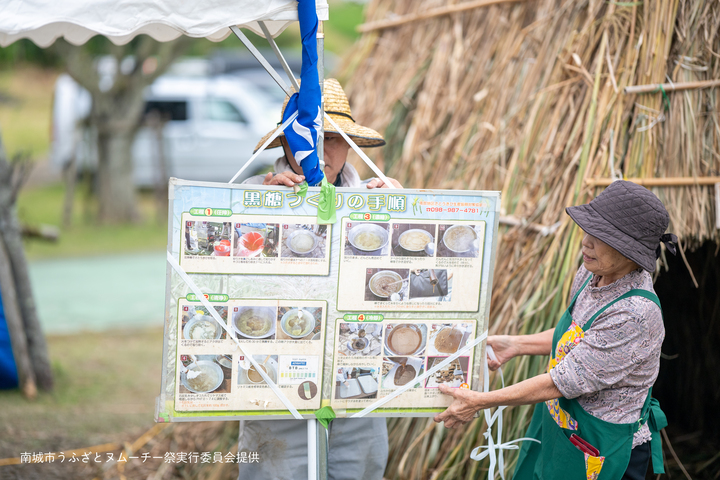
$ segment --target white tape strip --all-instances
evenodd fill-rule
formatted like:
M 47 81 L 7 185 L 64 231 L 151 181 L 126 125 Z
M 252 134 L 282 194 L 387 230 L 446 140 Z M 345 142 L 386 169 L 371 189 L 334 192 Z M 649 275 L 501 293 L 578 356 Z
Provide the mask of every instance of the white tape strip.
M 282 133 L 295 119 L 298 115 L 298 112 L 294 112 L 281 126 L 278 127 L 268 139 L 250 158 L 240 169 L 232 178 L 228 183 L 232 184 L 249 166 L 267 147 L 270 143 Z
M 331 124 L 341 135 L 351 147 L 386 185 L 390 188 L 395 188 L 393 185 L 378 167 L 374 163 L 348 136 L 326 112 L 325 117 Z
M 295 418 L 299 420 L 304 419 L 297 410 L 272 380 L 258 364 L 251 355 L 246 354 L 240 343 L 224 322 L 215 309 L 205 297 L 203 293 L 186 273 L 175 259 L 170 252 L 167 252 L 167 261 L 188 286 L 205 307 L 210 314 L 225 330 L 230 338 L 234 340 L 241 353 L 248 359 L 262 377 L 266 383 Z
M 527 440 L 541 443 L 537 440 L 532 438 L 526 437 L 503 443 L 502 438 L 503 419 L 502 413 L 506 406 L 501 406 L 496 409 L 495 414 L 491 414 L 490 409 L 484 409 L 484 413 L 487 429 L 483 435 L 488 440 L 488 445 L 477 447 L 472 451 L 470 456 L 473 460 L 480 461 L 489 456 L 489 464 L 488 479 L 494 480 L 496 467 L 498 468 L 501 478 L 505 480 L 503 450 L 515 450 L 520 448 L 516 443 Z M 498 361 L 491 346 L 486 344 L 486 351 L 484 369 L 483 392 L 489 392 L 489 371 L 487 360 L 489 358 Z M 497 440 L 493 440 L 491 429 L 497 420 Z M 501 382 L 504 389 L 504 376 L 500 367 Z
M 486 331 L 452 355 L 448 357 L 442 362 L 432 368 L 422 375 L 416 377 L 412 380 L 390 394 L 375 402 L 363 410 L 352 415 L 350 418 L 358 418 L 363 417 L 376 409 L 381 407 L 414 386 L 417 383 L 422 381 L 439 370 L 450 364 L 454 360 L 466 352 L 470 350 L 479 344 L 487 338 L 488 331 Z

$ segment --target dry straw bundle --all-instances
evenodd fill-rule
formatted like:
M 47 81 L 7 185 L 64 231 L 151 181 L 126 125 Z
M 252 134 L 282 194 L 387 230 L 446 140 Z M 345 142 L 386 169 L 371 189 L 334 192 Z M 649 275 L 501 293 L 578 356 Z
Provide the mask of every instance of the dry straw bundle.
M 671 213 L 671 231 L 678 235 L 684 248 L 694 248 L 708 240 L 719 243 L 713 185 L 678 186 L 677 176 L 704 179 L 720 175 L 720 129 L 717 88 L 684 88 L 687 82 L 720 79 L 720 2 L 697 0 L 609 1 L 545 0 L 510 2 L 469 2 L 477 7 L 443 15 L 442 10 L 454 10 L 439 0 L 372 0 L 367 6 L 364 34 L 347 59 L 342 73 L 356 119 L 383 132 L 389 145 L 371 153 L 387 174 L 412 187 L 502 190 L 504 214 L 514 217 L 519 226 L 501 228 L 491 312 L 490 333 L 535 333 L 553 327 L 565 303 L 579 260 L 581 233 L 564 213 L 565 206 L 588 202 L 601 191 L 587 186 L 588 180 L 622 174 L 638 178 L 671 177 L 669 186 L 652 188 Z M 481 419 L 458 431 L 447 431 L 424 419 L 391 420 L 391 458 L 387 473 L 388 478 L 470 479 L 488 466 L 467 460 L 471 449 L 485 442 Z M 508 382 L 516 382 L 544 371 L 545 359 L 526 357 L 511 361 L 505 370 Z M 521 437 L 529 421 L 530 407 L 506 410 L 504 439 Z M 528 225 L 551 225 L 562 222 L 554 234 L 544 236 Z M 625 86 L 650 85 L 651 94 L 625 94 Z M 507 454 L 509 471 L 514 467 L 515 454 Z M 377 22 L 395 18 L 394 26 L 385 27 Z

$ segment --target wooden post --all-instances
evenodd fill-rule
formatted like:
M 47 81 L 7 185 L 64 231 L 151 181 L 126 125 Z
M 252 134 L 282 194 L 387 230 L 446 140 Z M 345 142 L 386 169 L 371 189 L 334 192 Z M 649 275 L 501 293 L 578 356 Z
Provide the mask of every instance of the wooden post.
M 37 315 L 24 248 L 22 241 L 21 228 L 15 212 L 15 203 L 17 195 L 23 180 L 22 167 L 16 163 L 11 165 L 7 160 L 1 137 L 0 139 L 0 233 L 6 253 L 7 261 L 6 265 L 10 270 L 15 292 L 14 298 L 16 299 L 22 323 L 28 351 L 37 386 L 44 390 L 51 390 L 53 386 L 53 377 L 44 335 Z
M 710 176 L 708 177 L 682 177 L 642 178 L 627 178 L 625 180 L 647 187 L 667 187 L 690 186 L 698 185 L 703 186 L 713 185 L 720 182 L 720 176 Z M 586 185 L 591 188 L 598 187 L 607 187 L 615 180 L 611 178 L 591 178 L 586 180 Z

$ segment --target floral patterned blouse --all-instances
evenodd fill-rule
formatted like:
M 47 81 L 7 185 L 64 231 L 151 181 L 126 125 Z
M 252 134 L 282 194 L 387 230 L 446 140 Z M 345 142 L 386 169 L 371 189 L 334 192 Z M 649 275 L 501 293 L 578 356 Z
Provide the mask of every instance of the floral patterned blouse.
M 643 297 L 633 296 L 615 303 L 597 318 L 585 334 L 584 338 L 550 373 L 553 381 L 563 396 L 570 399 L 577 398 L 580 404 L 589 414 L 611 423 L 630 423 L 638 420 L 649 389 L 654 383 L 658 375 L 661 346 L 665 333 L 661 311 L 655 303 Z M 576 275 L 570 294 L 571 299 L 588 277 L 593 274 L 592 280 L 578 297 L 571 315 L 576 324 L 581 327 L 599 310 L 606 304 L 632 289 L 642 289 L 654 292 L 651 274 L 641 269 L 635 270 L 610 285 L 597 287 L 600 278 L 581 266 Z M 634 436 L 633 448 L 650 440 L 651 436 L 646 423 Z

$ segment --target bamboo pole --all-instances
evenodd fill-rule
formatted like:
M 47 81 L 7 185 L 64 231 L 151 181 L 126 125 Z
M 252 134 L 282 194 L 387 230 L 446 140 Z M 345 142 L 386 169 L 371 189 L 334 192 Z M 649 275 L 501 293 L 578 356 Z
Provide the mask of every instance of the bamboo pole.
M 513 3 L 522 1 L 524 0 L 478 0 L 450 6 L 434 8 L 423 13 L 406 15 L 398 18 L 365 23 L 358 26 L 357 31 L 362 33 L 394 27 L 414 22 L 474 9 L 503 3 Z
M 625 180 L 647 187 L 675 187 L 699 185 L 704 186 L 720 183 L 720 176 L 710 176 L 708 177 L 676 177 L 654 178 L 629 178 Z M 611 178 L 591 178 L 586 180 L 586 185 L 591 188 L 598 187 L 607 187 L 615 180 Z
M 632 86 L 625 87 L 623 90 L 625 94 L 642 93 L 658 93 L 662 90 L 669 91 L 676 91 L 692 89 L 710 88 L 711 87 L 720 86 L 720 80 L 715 80 L 699 81 L 680 83 L 673 83 L 655 84 Z

